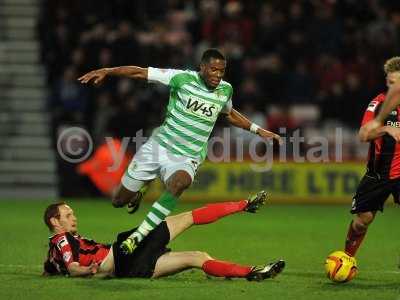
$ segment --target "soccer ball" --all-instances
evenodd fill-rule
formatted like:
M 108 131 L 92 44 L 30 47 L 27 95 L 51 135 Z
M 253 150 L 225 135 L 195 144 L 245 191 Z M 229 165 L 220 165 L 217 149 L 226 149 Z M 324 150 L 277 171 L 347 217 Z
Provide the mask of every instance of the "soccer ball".
M 342 283 L 347 282 L 353 279 L 357 273 L 357 263 L 355 258 L 348 255 L 342 251 L 335 251 L 328 256 L 325 263 L 325 270 L 328 278 L 335 282 L 339 282 Z

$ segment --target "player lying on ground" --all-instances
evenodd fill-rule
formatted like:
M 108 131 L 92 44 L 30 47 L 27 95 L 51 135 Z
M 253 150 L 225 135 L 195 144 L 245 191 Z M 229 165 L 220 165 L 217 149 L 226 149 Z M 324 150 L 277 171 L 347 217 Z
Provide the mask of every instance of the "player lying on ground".
M 369 160 L 366 173 L 359 185 L 353 200 L 351 211 L 355 216 L 349 227 L 348 233 L 345 246 L 345 250 L 349 255 L 354 256 L 363 240 L 369 226 L 373 221 L 378 210 L 383 211 L 384 203 L 392 193 L 395 203 L 400 203 L 400 128 L 398 128 L 400 123 L 400 108 L 398 105 L 385 120 L 384 118 L 384 126 L 368 132 L 363 140 L 370 142 Z M 389 89 L 394 85 L 400 83 L 400 57 L 395 57 L 388 60 L 385 64 L 384 68 L 386 75 L 386 82 Z M 370 103 L 365 111 L 360 132 L 363 132 L 364 128 L 368 122 L 374 118 L 380 110 L 386 101 L 385 93 L 381 93 L 375 98 Z
M 400 81 L 397 81 L 397 78 L 400 75 L 397 70 L 396 72 L 392 72 L 391 78 L 395 79 L 388 87 L 388 91 L 385 96 L 385 100 L 379 112 L 376 116 L 363 126 L 360 130 L 360 138 L 365 141 L 367 141 L 369 135 L 373 134 L 381 129 L 384 124 L 386 119 L 393 110 L 400 105 Z M 400 57 L 394 57 L 391 59 L 393 67 L 396 63 L 397 64 L 396 68 L 400 69 L 399 67 L 400 61 L 399 62 Z M 385 72 L 389 75 L 386 71 L 385 68 Z M 399 139 L 396 140 L 399 142 Z
M 165 121 L 153 134 L 149 141 L 144 144 L 136 154 L 128 168 L 112 201 L 115 207 L 121 207 L 127 205 L 131 212 L 136 210 L 147 183 L 159 177 L 165 185 L 166 190 L 154 204 L 144 220 L 122 245 L 129 254 L 143 239 L 147 235 L 168 216 L 175 207 L 179 197 L 192 183 L 198 168 L 206 157 L 208 140 L 219 115 L 225 115 L 228 122 L 234 126 L 248 130 L 264 138 L 271 138 L 281 142 L 280 136 L 264 129 L 253 123 L 237 111 L 232 108 L 232 98 L 233 90 L 231 85 L 222 79 L 225 73 L 226 63 L 225 57 L 216 49 L 209 49 L 203 53 L 199 72 L 188 70 L 145 68 L 134 66 L 125 66 L 113 68 L 105 68 L 89 72 L 78 79 L 82 83 L 86 84 L 92 82 L 97 85 L 103 82 L 106 77 L 113 76 L 120 76 L 138 80 L 145 80 L 159 83 L 169 86 L 170 94 Z
M 256 281 L 274 277 L 282 271 L 285 265 L 284 260 L 279 260 L 261 267 L 246 266 L 215 259 L 206 253 L 197 251 L 172 252 L 167 247 L 168 243 L 193 225 L 198 225 L 211 223 L 227 215 L 240 212 L 256 212 L 265 201 L 266 197 L 265 191 L 243 201 L 209 204 L 195 210 L 168 217 L 149 234 L 137 248 L 131 254 L 127 254 L 121 250 L 120 245 L 136 228 L 129 231 L 118 234 L 117 241 L 110 245 L 103 244 L 81 237 L 77 232 L 77 220 L 72 209 L 64 202 L 53 204 L 47 207 L 44 217 L 45 223 L 54 234 L 50 239 L 48 257 L 44 265 L 44 274 L 48 275 L 59 274 L 74 276 L 91 276 L 89 275 L 124 277 L 156 278 L 173 274 L 192 268 L 202 269 L 206 274 L 214 276 L 232 278 L 236 277 Z

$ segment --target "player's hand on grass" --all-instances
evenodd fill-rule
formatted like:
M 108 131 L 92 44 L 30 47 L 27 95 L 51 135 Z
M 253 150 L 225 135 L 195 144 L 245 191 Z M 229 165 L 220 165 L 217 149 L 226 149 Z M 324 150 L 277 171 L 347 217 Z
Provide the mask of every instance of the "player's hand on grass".
M 100 265 L 94 262 L 92 262 L 89 266 L 88 265 L 89 269 L 93 275 L 97 273 L 100 266 Z
M 258 128 L 257 133 L 260 136 L 267 139 L 271 138 L 279 143 L 279 145 L 282 145 L 283 142 L 281 137 L 279 135 L 267 130 L 262 128 Z
M 103 68 L 101 69 L 95 70 L 87 73 L 82 76 L 77 80 L 81 82 L 81 83 L 86 84 L 93 80 L 93 82 L 96 86 L 97 85 L 101 84 L 104 80 L 108 73 L 108 69 L 107 68 Z

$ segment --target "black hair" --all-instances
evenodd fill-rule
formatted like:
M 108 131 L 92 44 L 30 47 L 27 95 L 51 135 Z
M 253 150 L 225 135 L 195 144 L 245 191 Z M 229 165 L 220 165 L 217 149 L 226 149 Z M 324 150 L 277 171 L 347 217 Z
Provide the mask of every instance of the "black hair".
M 207 49 L 203 54 L 201 58 L 201 63 L 209 63 L 210 61 L 210 59 L 215 59 L 226 60 L 225 56 L 217 49 L 211 48 L 212 49 Z

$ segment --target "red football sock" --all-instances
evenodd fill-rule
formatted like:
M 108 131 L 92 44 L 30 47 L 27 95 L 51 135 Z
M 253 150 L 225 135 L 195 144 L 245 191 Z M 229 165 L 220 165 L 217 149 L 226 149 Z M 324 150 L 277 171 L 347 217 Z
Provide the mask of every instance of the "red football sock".
M 348 255 L 352 256 L 356 256 L 355 255 L 365 236 L 367 231 L 365 231 L 361 233 L 355 231 L 353 227 L 353 220 L 350 224 L 345 244 L 345 251 Z
M 243 200 L 238 202 L 228 202 L 209 204 L 203 207 L 193 210 L 192 213 L 194 224 L 204 224 L 211 223 L 227 215 L 242 211 L 247 205 L 247 200 Z
M 243 266 L 228 262 L 224 261 L 214 260 L 208 260 L 203 264 L 202 268 L 203 270 L 206 274 L 218 277 L 246 277 L 250 272 L 252 268 L 253 267 L 247 266 Z

